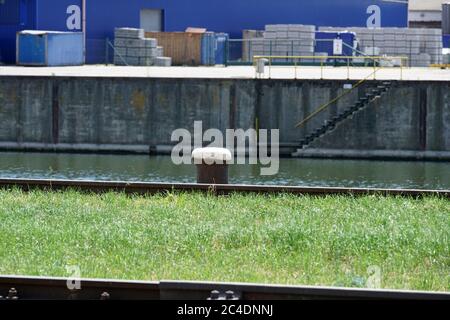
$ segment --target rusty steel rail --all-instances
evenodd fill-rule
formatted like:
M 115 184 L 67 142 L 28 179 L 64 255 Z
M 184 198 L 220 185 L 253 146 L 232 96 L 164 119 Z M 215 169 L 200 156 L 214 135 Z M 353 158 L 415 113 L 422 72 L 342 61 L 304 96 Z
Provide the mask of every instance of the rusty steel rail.
M 72 279 L 60 278 L 53 278 L 13 276 L 0 276 L 0 299 L 7 300 L 137 300 L 243 300 L 247 301 L 262 300 L 322 300 L 329 299 L 346 300 L 350 299 L 369 300 L 450 300 L 450 293 L 440 292 L 381 290 L 327 287 L 263 285 L 257 284 L 197 282 L 162 281 L 158 282 L 132 281 L 102 280 L 84 279 L 80 280 L 80 290 L 69 290 L 67 284 Z
M 20 179 L 0 179 L 0 188 L 19 188 L 25 191 L 36 190 L 47 190 L 52 191 L 57 190 L 74 189 L 97 193 L 113 191 L 129 193 L 130 194 L 145 194 L 172 191 L 190 191 L 211 192 L 219 194 L 227 194 L 236 192 L 245 193 L 285 193 L 305 195 L 385 195 L 419 197 L 435 195 L 450 198 L 450 190 L 431 190 L 409 189 L 385 189 L 363 188 L 312 187 L 292 186 L 249 185 L 219 185 L 197 184 L 175 183 L 154 183 L 136 182 L 84 181 L 62 180 L 42 180 Z

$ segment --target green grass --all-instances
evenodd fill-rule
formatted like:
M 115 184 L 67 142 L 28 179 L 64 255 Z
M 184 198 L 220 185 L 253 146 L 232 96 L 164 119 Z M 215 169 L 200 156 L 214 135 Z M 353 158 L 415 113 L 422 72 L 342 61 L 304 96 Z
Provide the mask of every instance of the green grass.
M 431 197 L 420 199 L 375 196 L 357 197 L 332 196 L 322 197 L 282 195 L 274 196 L 250 195 L 235 195 L 219 197 L 195 193 L 172 193 L 144 197 L 110 193 L 101 195 L 85 194 L 75 191 L 49 193 L 43 192 L 24 193 L 18 190 L 0 191 L 0 273 L 43 276 L 68 276 L 66 265 L 79 265 L 82 277 L 148 280 L 200 280 L 364 287 L 370 276 L 370 268 L 374 266 L 381 270 L 381 287 L 386 288 L 450 291 L 450 200 L 441 198 Z

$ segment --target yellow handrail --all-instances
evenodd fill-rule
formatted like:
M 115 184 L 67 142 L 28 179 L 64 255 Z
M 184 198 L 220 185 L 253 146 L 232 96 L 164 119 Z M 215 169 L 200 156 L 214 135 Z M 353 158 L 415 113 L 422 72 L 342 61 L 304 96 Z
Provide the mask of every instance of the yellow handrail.
M 269 78 L 271 78 L 272 59 L 319 59 L 321 63 L 321 80 L 323 77 L 323 69 L 324 61 L 328 59 L 347 59 L 347 66 L 348 70 L 347 75 L 348 79 L 350 79 L 350 59 L 358 59 L 373 60 L 374 66 L 373 72 L 364 78 L 360 80 L 349 90 L 347 90 L 342 94 L 322 106 L 296 125 L 296 129 L 302 126 L 311 119 L 337 101 L 357 88 L 361 85 L 371 77 L 373 76 L 375 81 L 377 71 L 383 68 L 379 63 L 383 60 L 391 60 L 395 59 L 400 60 L 400 81 L 403 77 L 403 67 L 404 61 L 408 61 L 408 57 L 400 56 L 265 56 L 257 55 L 253 57 L 253 64 L 257 63 L 261 59 L 268 59 L 269 65 Z M 297 80 L 297 60 L 295 63 L 295 77 Z M 378 60 L 378 70 L 376 63 Z
M 256 55 L 252 57 L 254 66 L 260 59 L 268 59 L 269 65 L 269 78 L 271 78 L 271 69 L 273 64 L 272 61 L 274 59 L 291 59 L 295 60 L 295 64 L 294 69 L 295 73 L 295 77 L 297 80 L 297 60 L 302 59 L 314 59 L 320 60 L 321 76 L 321 80 L 323 77 L 323 73 L 324 61 L 331 59 L 347 60 L 347 78 L 350 79 L 350 59 L 357 59 L 372 60 L 373 62 L 375 73 L 376 73 L 376 61 L 379 65 L 382 60 L 392 61 L 393 60 L 400 60 L 400 81 L 403 77 L 403 69 L 405 62 L 410 58 L 403 56 L 285 56 Z
M 346 95 L 347 95 L 355 89 L 357 88 L 370 78 L 373 74 L 374 74 L 379 70 L 376 70 L 370 74 L 366 77 L 357 82 L 350 90 L 347 90 L 342 94 L 338 96 L 319 108 L 319 109 L 314 112 L 307 117 L 296 125 L 295 127 L 298 128 L 304 125 L 304 124 L 330 106 L 330 105 L 339 100 Z
M 258 59 L 270 59 L 268 60 L 277 59 L 317 59 L 321 60 L 336 59 L 343 59 L 347 60 L 354 59 L 360 59 L 377 61 L 385 60 L 400 59 L 402 62 L 410 58 L 403 56 L 289 56 L 267 55 L 256 55 L 252 57 L 254 65 Z

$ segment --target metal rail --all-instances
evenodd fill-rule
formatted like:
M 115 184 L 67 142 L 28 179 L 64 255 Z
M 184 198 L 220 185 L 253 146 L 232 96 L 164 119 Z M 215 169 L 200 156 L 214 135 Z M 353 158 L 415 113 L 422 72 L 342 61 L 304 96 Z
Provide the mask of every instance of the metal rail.
M 0 299 L 13 300 L 118 300 L 248 300 L 318 300 L 333 299 L 344 300 L 348 299 L 381 300 L 450 300 L 450 293 L 440 292 L 381 290 L 327 287 L 270 285 L 235 283 L 194 282 L 172 281 L 149 282 L 141 281 L 128 281 L 81 279 L 79 290 L 70 290 L 67 284 L 72 283 L 73 279 L 61 278 L 55 278 L 12 276 L 0 276 Z
M 272 69 L 275 66 L 273 62 L 274 59 L 278 59 L 292 60 L 294 69 L 294 78 L 297 79 L 298 69 L 301 65 L 300 61 L 305 60 L 320 61 L 320 68 L 321 80 L 324 80 L 324 67 L 327 60 L 346 61 L 347 75 L 347 80 L 350 80 L 350 70 L 352 65 L 351 61 L 358 59 L 373 61 L 373 71 L 369 76 L 376 80 L 376 76 L 378 71 L 384 68 L 392 69 L 395 67 L 384 67 L 381 62 L 384 61 L 390 63 L 395 60 L 400 61 L 399 68 L 399 80 L 403 80 L 403 70 L 409 58 L 402 56 L 313 56 L 315 55 L 307 56 L 294 56 L 272 55 L 255 55 L 253 58 L 253 65 L 256 66 L 259 60 L 264 59 L 268 60 L 268 65 L 269 71 L 268 78 L 271 79 Z M 256 73 L 256 78 L 258 78 L 258 73 Z
M 345 96 L 346 96 L 365 83 L 376 71 L 375 69 L 375 71 L 359 81 L 354 85 L 352 87 L 350 90 L 345 90 L 344 92 L 328 102 L 321 106 L 315 111 L 313 112 L 304 119 L 298 123 L 297 123 L 295 127 L 299 128 L 303 126 L 310 120 L 319 114 L 338 101 Z
M 270 194 L 285 193 L 305 195 L 386 195 L 416 197 L 429 196 L 438 196 L 450 198 L 450 190 L 430 190 L 408 189 L 384 189 L 362 188 L 334 188 L 291 186 L 244 185 L 223 185 L 164 183 L 128 182 L 84 181 L 62 180 L 42 180 L 20 179 L 0 179 L 0 188 L 19 188 L 25 191 L 37 189 L 40 190 L 55 190 L 76 189 L 82 191 L 87 191 L 96 193 L 114 191 L 132 194 L 143 194 L 156 193 L 170 191 L 189 191 L 210 192 L 218 194 L 227 194 L 236 192 L 245 193 L 263 193 Z

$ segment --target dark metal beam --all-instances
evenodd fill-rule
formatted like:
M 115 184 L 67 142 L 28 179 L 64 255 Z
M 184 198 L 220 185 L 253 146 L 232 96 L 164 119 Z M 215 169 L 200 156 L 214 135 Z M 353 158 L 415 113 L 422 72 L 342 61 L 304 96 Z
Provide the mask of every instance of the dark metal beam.
M 169 281 L 153 282 L 84 279 L 80 280 L 81 290 L 68 290 L 67 283 L 71 279 L 61 278 L 41 278 L 10 276 L 0 276 L 0 294 L 4 299 L 13 291 L 17 300 L 37 299 L 56 300 L 99 300 L 103 299 L 120 300 L 206 300 L 211 297 L 211 291 L 218 291 L 222 297 L 227 292 L 232 293 L 235 299 L 248 300 L 323 300 L 330 299 L 397 300 L 450 300 L 450 293 L 438 292 L 357 289 L 347 288 L 271 285 L 235 283 Z
M 429 196 L 438 196 L 450 198 L 450 190 L 430 190 L 408 189 L 382 189 L 360 188 L 329 188 L 317 187 L 283 186 L 251 185 L 218 185 L 196 184 L 162 183 L 129 182 L 83 181 L 61 180 L 42 180 L 20 179 L 0 179 L 0 188 L 20 188 L 26 191 L 35 189 L 48 190 L 61 190 L 73 188 L 81 191 L 100 192 L 116 191 L 134 194 L 142 194 L 155 193 L 169 191 L 192 191 L 211 192 L 219 194 L 227 194 L 235 192 L 250 193 L 287 193 L 303 195 L 385 195 L 414 197 Z

